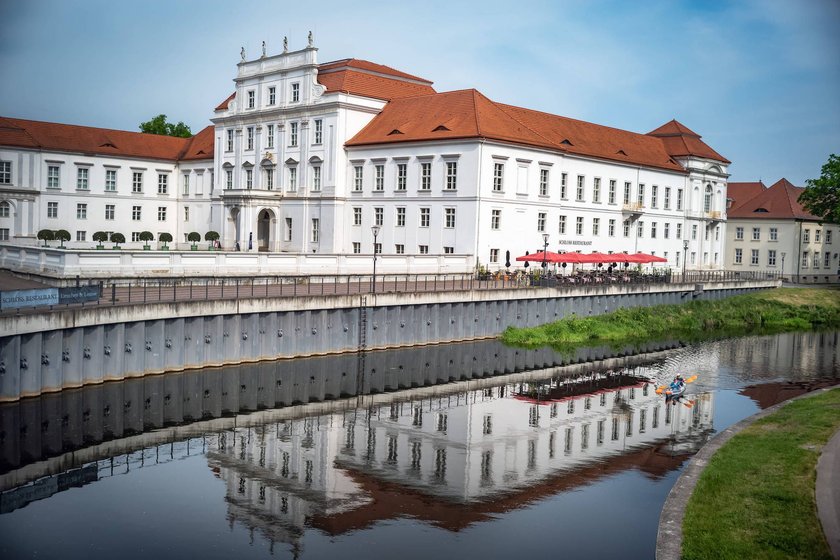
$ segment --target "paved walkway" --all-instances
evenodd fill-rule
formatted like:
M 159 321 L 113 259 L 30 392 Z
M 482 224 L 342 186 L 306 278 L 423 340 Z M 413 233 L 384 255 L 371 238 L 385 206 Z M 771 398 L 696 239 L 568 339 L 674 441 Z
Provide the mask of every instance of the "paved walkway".
M 759 412 L 722 431 L 710 441 L 692 458 L 671 490 L 661 512 L 657 537 L 656 560 L 677 560 L 681 559 L 682 527 L 686 505 L 702 473 L 712 456 L 735 435 L 756 421 L 771 414 L 792 401 L 802 398 L 808 398 L 838 387 L 830 387 L 811 392 L 777 404 Z M 836 559 L 840 560 L 840 431 L 838 431 L 824 447 L 817 468 L 816 494 L 819 517 L 827 540 Z

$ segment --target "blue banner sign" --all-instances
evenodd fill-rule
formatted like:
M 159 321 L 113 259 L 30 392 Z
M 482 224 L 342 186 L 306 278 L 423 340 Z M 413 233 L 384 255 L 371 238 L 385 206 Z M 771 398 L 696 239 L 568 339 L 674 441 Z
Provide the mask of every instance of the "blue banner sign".
M 55 305 L 59 304 L 59 288 L 47 288 L 45 289 L 17 290 L 0 292 L 0 309 L 11 309 L 36 306 L 49 305 Z
M 80 303 L 99 300 L 101 296 L 101 287 L 98 283 L 94 285 L 89 285 L 74 287 L 59 288 L 59 304 Z

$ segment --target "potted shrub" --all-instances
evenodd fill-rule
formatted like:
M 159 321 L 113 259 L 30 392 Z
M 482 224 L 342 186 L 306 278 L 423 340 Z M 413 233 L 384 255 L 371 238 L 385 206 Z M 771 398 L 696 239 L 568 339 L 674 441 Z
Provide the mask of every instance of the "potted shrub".
M 96 249 L 104 249 L 103 243 L 108 241 L 108 236 L 106 232 L 102 231 L 98 231 L 93 234 L 93 240 L 97 242 Z
M 196 251 L 197 247 L 196 243 L 200 241 L 201 237 L 199 233 L 197 232 L 190 232 L 188 235 L 187 239 L 192 243 L 191 248 L 191 250 Z
M 168 243 L 173 241 L 173 239 L 172 235 L 166 232 L 162 232 L 159 236 L 158 240 L 163 243 L 163 248 L 162 246 L 161 250 L 169 250 L 169 248 L 167 244 Z
M 119 250 L 120 248 L 118 244 L 125 243 L 125 236 L 119 232 L 111 233 L 110 240 L 115 244 L 113 248 Z
M 37 238 L 44 241 L 44 247 L 48 247 L 48 241 L 51 241 L 55 239 L 55 235 L 53 231 L 48 229 L 41 229 L 37 234 Z
M 54 238 L 61 242 L 60 248 L 64 248 L 64 242 L 71 240 L 71 234 L 66 230 L 61 229 L 54 232 Z
M 204 239 L 209 242 L 209 249 L 212 250 L 215 248 L 215 243 L 220 237 L 219 233 L 211 230 L 205 234 Z
M 149 240 L 150 241 L 154 240 L 154 236 L 151 232 L 147 231 L 142 231 L 139 235 L 139 239 L 144 242 L 143 250 L 150 250 Z

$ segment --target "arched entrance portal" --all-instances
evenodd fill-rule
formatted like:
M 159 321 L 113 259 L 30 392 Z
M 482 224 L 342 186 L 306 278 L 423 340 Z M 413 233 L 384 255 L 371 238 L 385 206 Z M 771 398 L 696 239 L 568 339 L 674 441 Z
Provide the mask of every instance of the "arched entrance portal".
M 271 210 L 263 209 L 258 216 L 257 239 L 257 246 L 259 252 L 269 252 L 274 245 L 274 231 L 275 215 Z

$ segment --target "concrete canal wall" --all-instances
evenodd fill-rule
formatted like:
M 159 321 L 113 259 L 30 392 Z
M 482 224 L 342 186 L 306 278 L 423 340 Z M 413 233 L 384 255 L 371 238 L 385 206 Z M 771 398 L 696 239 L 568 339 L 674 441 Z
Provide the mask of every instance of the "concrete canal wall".
M 143 305 L 81 308 L 60 312 L 0 317 L 0 402 L 102 382 L 182 370 L 337 353 L 424 345 L 495 337 L 509 326 L 534 326 L 572 315 L 584 316 L 595 315 L 627 307 L 680 303 L 694 299 L 718 299 L 778 285 L 770 280 L 733 283 L 708 283 L 704 285 L 654 284 L 596 286 L 560 291 L 552 288 L 410 293 L 387 293 L 374 296 L 320 296 L 163 303 Z

